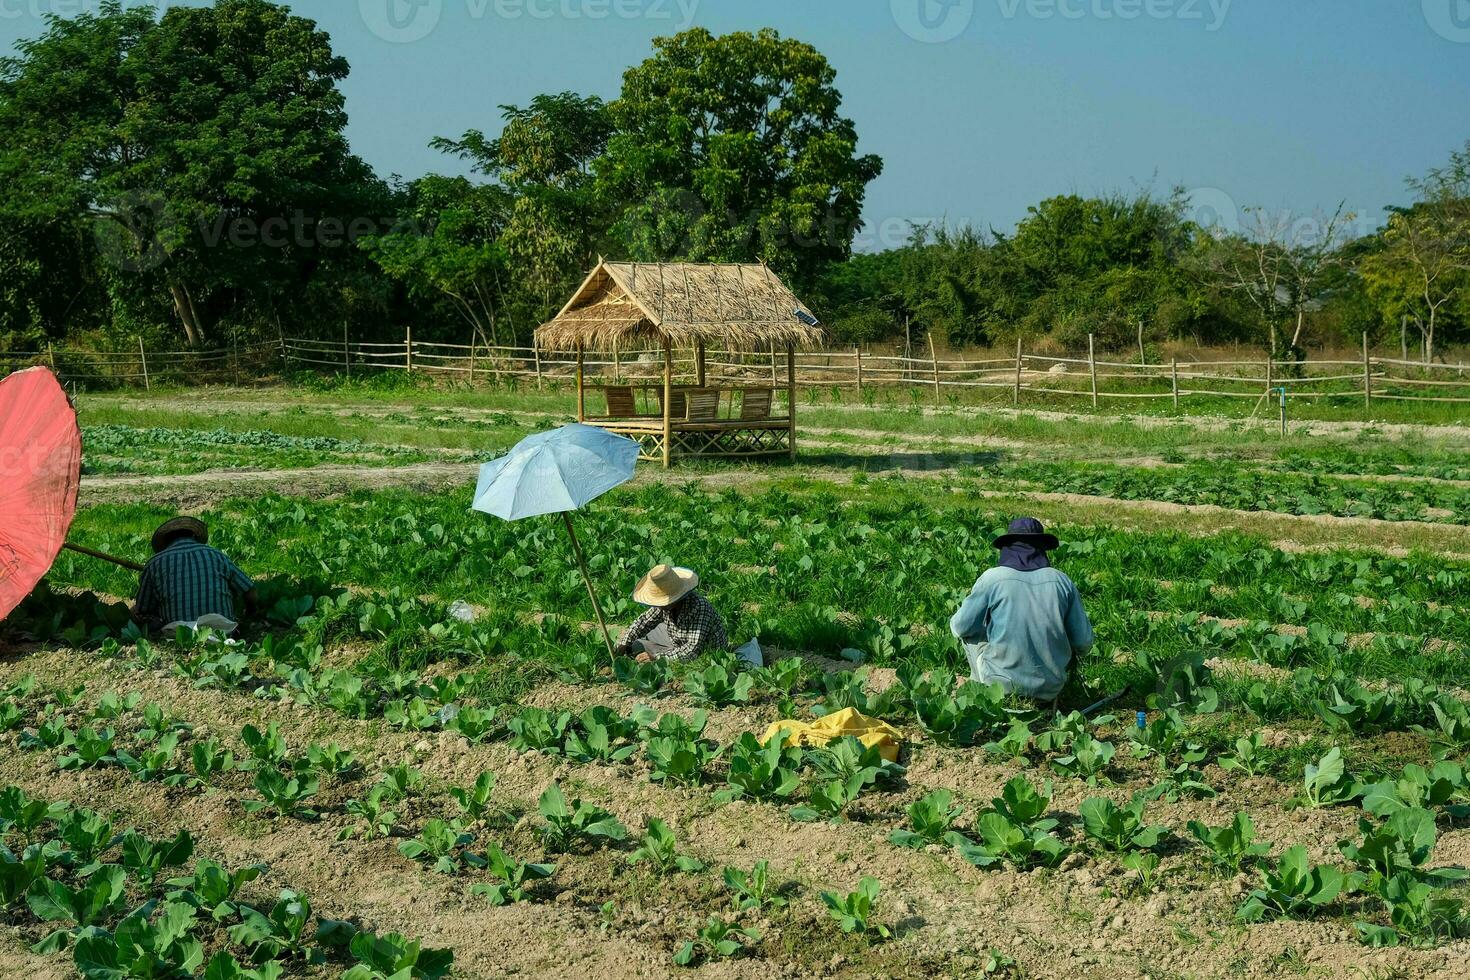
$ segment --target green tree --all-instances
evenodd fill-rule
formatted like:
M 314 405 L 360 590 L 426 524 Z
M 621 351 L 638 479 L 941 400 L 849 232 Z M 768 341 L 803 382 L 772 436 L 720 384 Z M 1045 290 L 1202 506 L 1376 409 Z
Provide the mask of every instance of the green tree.
M 18 55 L 0 63 L 0 174 L 10 191 L 5 207 L 46 214 L 49 220 L 94 228 L 97 257 L 110 265 L 114 300 L 140 303 L 161 289 L 188 343 L 198 345 L 245 297 L 259 306 L 332 268 L 335 261 L 353 262 L 354 250 L 345 247 L 355 219 L 367 219 L 387 198 L 367 167 L 347 150 L 345 105 L 338 84 L 350 70 L 314 23 L 266 0 L 218 0 L 211 8 L 174 7 L 155 20 L 154 11 L 107 0 L 97 13 L 49 20 L 41 37 L 18 44 Z
M 625 73 L 620 97 L 608 106 L 615 129 L 596 167 L 604 198 L 617 213 L 611 232 L 623 253 L 640 260 L 764 261 L 800 288 L 813 284 L 828 263 L 848 258 L 868 185 L 883 169 L 879 157 L 858 154 L 856 127 L 843 115 L 833 67 L 814 47 L 769 30 L 715 36 L 702 28 L 655 40 L 657 54 Z

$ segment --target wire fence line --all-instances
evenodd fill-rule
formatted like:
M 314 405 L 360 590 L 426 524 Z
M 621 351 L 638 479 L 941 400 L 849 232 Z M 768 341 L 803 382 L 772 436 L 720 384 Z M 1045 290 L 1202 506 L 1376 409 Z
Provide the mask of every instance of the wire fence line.
M 927 355 L 873 353 L 860 347 L 796 353 L 797 384 L 810 389 L 853 390 L 864 396 L 884 389 L 908 389 L 914 396 L 953 397 L 967 389 L 994 389 L 1018 404 L 1027 393 L 1088 399 L 1095 408 L 1108 401 L 1171 399 L 1174 405 L 1203 397 L 1262 399 L 1360 398 L 1366 408 L 1376 400 L 1470 405 L 1470 365 L 1422 362 L 1372 355 L 1364 338 L 1362 358 L 1286 361 L 1273 359 L 1179 360 L 1157 363 L 1102 360 L 1090 349 L 1087 358 L 1028 353 L 1019 341 L 1014 356 L 975 358 L 939 353 L 931 342 Z M 218 383 L 246 384 L 303 371 L 347 375 L 402 371 L 455 378 L 471 384 L 510 382 L 546 387 L 574 383 L 577 353 L 507 345 L 455 344 L 414 340 L 410 332 L 401 343 L 289 338 L 208 350 L 174 351 L 147 350 L 141 341 L 135 350 L 101 351 L 51 347 L 43 351 L 0 353 L 0 373 L 35 365 L 47 365 L 69 386 L 82 389 Z M 705 352 L 705 384 L 785 384 L 785 351 L 741 352 L 712 349 Z M 661 349 L 586 352 L 581 360 L 585 379 L 595 385 L 660 378 L 664 367 Z M 695 353 L 681 350 L 672 357 L 675 374 L 688 378 L 696 374 Z

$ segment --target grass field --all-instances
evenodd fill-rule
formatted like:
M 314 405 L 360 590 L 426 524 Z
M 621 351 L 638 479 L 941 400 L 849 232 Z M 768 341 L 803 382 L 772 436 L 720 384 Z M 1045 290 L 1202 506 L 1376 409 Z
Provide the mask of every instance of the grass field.
M 802 454 L 795 463 L 650 467 L 577 517 L 611 620 L 636 615 L 626 591 L 647 566 L 664 559 L 696 567 L 738 641 L 759 636 L 769 665 L 755 672 L 718 657 L 675 670 L 606 663 L 590 605 L 556 522 L 506 524 L 468 510 L 476 464 L 572 413 L 566 392 L 377 390 L 348 387 L 83 395 L 79 401 L 86 450 L 75 542 L 139 558 L 156 523 L 182 509 L 206 517 L 213 539 L 260 581 L 270 612 L 242 647 L 138 640 L 122 608 L 136 577 L 70 552 L 10 622 L 0 666 L 1 975 L 16 976 L 384 977 L 600 976 L 1459 977 L 1470 975 L 1470 927 L 1459 869 L 1470 867 L 1470 431 L 1439 411 L 1358 422 L 1325 408 L 1281 436 L 1277 420 L 1220 414 L 1114 416 L 976 405 L 818 402 L 801 408 Z M 993 555 L 990 538 L 1019 513 L 1040 515 L 1064 540 L 1055 562 L 1078 582 L 1099 637 L 1053 718 L 1023 711 L 983 686 L 953 687 L 960 663 L 946 620 Z M 769 724 L 845 707 L 887 719 L 906 734 L 897 765 L 843 741 L 798 752 L 759 744 Z M 1099 717 L 1071 713 L 1114 691 L 1126 692 Z

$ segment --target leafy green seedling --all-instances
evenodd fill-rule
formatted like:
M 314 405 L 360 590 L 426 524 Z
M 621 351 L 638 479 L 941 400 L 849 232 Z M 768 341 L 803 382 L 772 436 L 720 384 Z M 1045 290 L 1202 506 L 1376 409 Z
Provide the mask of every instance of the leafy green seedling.
M 744 732 L 733 745 L 729 762 L 728 788 L 715 794 L 717 801 L 724 802 L 745 798 L 770 802 L 788 799 L 799 786 L 799 771 L 803 758 L 803 751 L 798 747 L 787 747 L 782 733 L 773 737 L 763 746 L 752 733 Z
M 193 856 L 195 843 L 189 832 L 181 829 L 172 840 L 154 841 L 132 831 L 123 836 L 121 854 L 122 866 L 144 885 L 151 884 L 162 871 L 168 868 L 181 867 Z
M 1255 776 L 1259 774 L 1264 763 L 1262 755 L 1262 741 L 1259 733 L 1253 733 L 1247 737 L 1240 738 L 1235 741 L 1235 751 L 1233 755 L 1220 756 L 1217 763 L 1227 771 L 1233 770 L 1242 772 L 1249 776 Z
M 261 799 L 243 801 L 244 810 L 252 814 L 264 811 L 273 811 L 280 816 L 309 820 L 317 817 L 317 812 L 306 805 L 319 789 L 319 779 L 314 775 L 286 777 L 276 769 L 263 769 L 256 773 L 253 785 Z
M 678 853 L 675 835 L 662 819 L 653 818 L 648 821 L 646 832 L 639 842 L 639 847 L 626 859 L 629 864 L 647 863 L 661 876 L 676 871 L 690 873 L 703 870 L 705 865 L 697 859 Z
M 940 788 L 930 792 L 906 808 L 909 830 L 897 829 L 890 833 L 888 840 L 897 845 L 910 848 L 921 848 L 928 845 L 943 843 L 963 811 L 962 807 L 954 804 L 952 791 Z
M 474 784 L 469 789 L 456 787 L 450 789 L 450 795 L 455 801 L 464 819 L 474 823 L 485 820 L 491 809 L 491 801 L 496 781 L 495 774 L 487 771 L 481 773 Z
M 1222 827 L 1210 827 L 1197 820 L 1190 820 L 1187 826 L 1191 833 L 1210 853 L 1212 859 L 1217 868 L 1232 873 L 1238 873 L 1246 862 L 1269 854 L 1270 846 L 1255 841 L 1255 828 L 1248 814 L 1241 811 L 1235 814 L 1230 824 Z
M 598 839 L 623 840 L 627 835 L 626 828 L 607 811 L 578 799 L 568 803 L 558 784 L 552 783 L 539 799 L 538 808 L 543 820 L 542 835 L 548 849 L 560 852 L 582 843 L 591 843 Z
M 725 886 L 732 894 L 732 904 L 737 911 L 749 909 L 779 909 L 786 906 L 787 901 L 772 884 L 769 873 L 769 861 L 759 861 L 749 872 L 732 867 L 724 867 L 722 876 Z
M 487 870 L 499 881 L 493 884 L 478 884 L 472 887 L 471 894 L 485 898 L 493 907 L 525 901 L 529 896 L 529 886 L 535 881 L 550 878 L 556 870 L 555 864 L 531 864 L 508 857 L 498 845 L 490 843 L 485 856 Z
M 1251 891 L 1237 912 L 1240 921 L 1256 922 L 1279 917 L 1294 917 L 1329 904 L 1344 890 L 1346 879 L 1340 871 L 1329 866 L 1313 866 L 1308 862 L 1306 848 L 1298 845 L 1287 849 L 1274 866 L 1264 865 L 1261 870 L 1262 887 Z
M 762 933 L 753 928 L 743 928 L 733 923 L 728 923 L 716 916 L 711 916 L 704 927 L 697 932 L 695 939 L 684 942 L 674 953 L 674 963 L 680 966 L 691 966 L 702 960 L 716 960 L 732 958 L 741 954 L 748 944 L 759 942 Z
M 683 679 L 684 692 L 696 703 L 717 707 L 748 702 L 755 678 L 744 672 L 733 673 L 722 664 L 714 663 L 701 670 L 690 671 Z
M 236 899 L 242 886 L 258 878 L 265 868 L 260 865 L 253 865 L 231 872 L 222 865 L 209 859 L 202 859 L 197 862 L 193 876 L 170 879 L 167 883 L 172 889 L 166 896 L 170 902 L 184 902 L 219 923 L 237 915 L 239 910 Z
M 830 917 L 837 921 L 843 933 L 874 934 L 884 939 L 891 935 L 888 927 L 873 920 L 882 885 L 875 878 L 866 876 L 861 879 L 857 890 L 842 896 L 832 892 L 821 892 L 821 899 L 826 906 Z
M 419 942 L 410 940 L 397 933 L 377 934 L 360 931 L 351 940 L 350 951 L 357 963 L 343 974 L 341 980 L 439 980 L 450 972 L 453 964 L 453 952 L 446 949 L 425 949 Z
M 126 872 L 121 866 L 106 864 L 88 879 L 85 885 L 75 888 L 43 876 L 32 883 L 26 895 L 26 902 L 32 914 L 42 922 L 54 926 L 61 924 L 30 948 L 36 953 L 49 954 L 68 947 L 74 938 L 92 927 L 101 927 L 120 913 L 126 900 Z
M 405 840 L 398 845 L 398 850 L 406 857 L 429 865 L 436 871 L 443 874 L 453 874 L 460 870 L 465 863 L 478 863 L 478 859 L 465 853 L 465 848 L 475 839 L 473 834 L 462 832 L 440 819 L 431 819 L 425 823 L 418 837 Z
M 1134 850 L 1150 850 L 1158 844 L 1166 831 L 1162 826 L 1145 824 L 1144 811 L 1147 800 L 1142 794 L 1136 794 L 1125 807 L 1121 808 L 1105 797 L 1092 797 L 1084 801 L 1079 808 L 1085 834 L 1108 850 L 1119 852 Z
M 271 723 L 264 732 L 253 725 L 245 725 L 241 732 L 241 738 L 252 758 L 242 763 L 238 767 L 244 769 L 263 765 L 273 767 L 280 766 L 285 762 L 288 752 L 286 742 L 280 732 L 280 723 Z
M 1303 801 L 1310 807 L 1318 808 L 1354 800 L 1361 794 L 1361 787 L 1346 770 L 1340 749 L 1334 746 L 1315 764 L 1307 764 L 1304 769 L 1304 790 Z

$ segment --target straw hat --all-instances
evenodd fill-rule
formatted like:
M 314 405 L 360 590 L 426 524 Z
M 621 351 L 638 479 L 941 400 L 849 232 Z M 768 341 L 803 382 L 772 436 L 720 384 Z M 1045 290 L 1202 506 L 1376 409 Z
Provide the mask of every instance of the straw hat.
M 656 566 L 638 582 L 632 594 L 634 601 L 647 606 L 664 607 L 672 605 L 698 586 L 700 577 L 690 569 L 661 564 Z
M 174 537 L 182 533 L 187 533 L 201 543 L 208 543 L 208 527 L 201 521 L 192 517 L 178 517 L 162 523 L 152 535 L 151 543 L 154 553 L 162 551 Z

